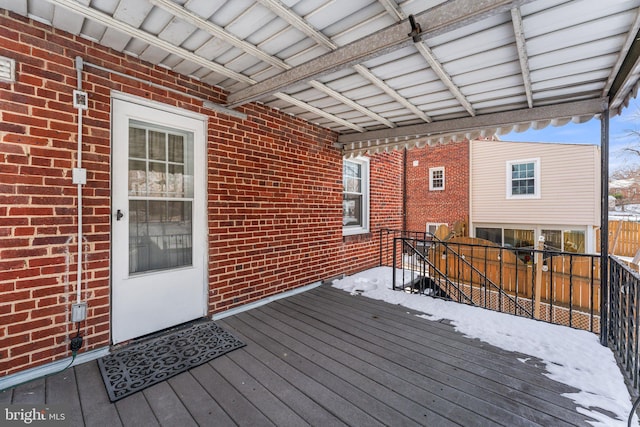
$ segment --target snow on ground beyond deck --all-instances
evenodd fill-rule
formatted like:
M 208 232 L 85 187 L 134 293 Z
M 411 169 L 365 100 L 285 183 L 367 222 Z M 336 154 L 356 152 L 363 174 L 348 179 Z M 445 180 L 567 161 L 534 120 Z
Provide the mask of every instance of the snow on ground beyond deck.
M 402 306 L 425 313 L 419 317 L 434 321 L 447 319 L 451 321 L 456 330 L 469 337 L 476 338 L 506 350 L 525 354 L 543 360 L 549 378 L 581 390 L 576 393 L 563 394 L 578 404 L 578 411 L 598 421 L 589 423 L 595 426 L 626 426 L 632 403 L 622 375 L 610 350 L 600 344 L 597 336 L 589 332 L 529 319 L 429 297 L 392 290 L 392 267 L 378 267 L 333 282 L 334 287 L 350 292 L 361 291 L 364 296 Z M 616 415 L 616 420 L 598 411 L 589 408 L 601 408 Z M 400 270 L 396 283 L 402 283 Z

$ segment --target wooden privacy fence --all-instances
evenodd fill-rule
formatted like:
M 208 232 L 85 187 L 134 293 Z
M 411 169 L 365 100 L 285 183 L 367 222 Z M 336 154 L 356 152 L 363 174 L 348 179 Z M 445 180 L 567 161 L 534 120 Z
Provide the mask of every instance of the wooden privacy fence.
M 634 257 L 640 249 L 640 222 L 619 220 L 611 220 L 608 222 L 609 226 L 609 254 L 627 257 Z M 600 247 L 601 232 L 599 228 L 596 232 L 596 247 Z

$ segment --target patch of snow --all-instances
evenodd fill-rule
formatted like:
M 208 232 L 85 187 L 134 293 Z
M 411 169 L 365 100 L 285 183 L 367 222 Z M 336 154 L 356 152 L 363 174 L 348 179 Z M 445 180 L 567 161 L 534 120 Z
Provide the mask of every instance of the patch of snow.
M 601 345 L 597 336 L 588 332 L 453 302 L 392 290 L 392 279 L 393 269 L 389 267 L 377 267 L 333 282 L 334 287 L 350 292 L 362 289 L 361 295 L 399 305 L 424 313 L 419 316 L 432 321 L 447 319 L 461 333 L 471 338 L 476 338 L 503 349 L 528 355 L 541 360 L 545 365 L 547 377 L 575 388 L 578 392 L 564 394 L 577 404 L 579 412 L 596 420 L 590 424 L 603 427 L 626 426 L 628 415 L 633 405 L 621 372 L 610 349 Z M 403 273 L 399 270 L 396 274 L 397 283 L 401 283 Z M 525 364 L 528 359 L 518 359 Z M 610 418 L 609 413 L 614 414 L 616 418 Z

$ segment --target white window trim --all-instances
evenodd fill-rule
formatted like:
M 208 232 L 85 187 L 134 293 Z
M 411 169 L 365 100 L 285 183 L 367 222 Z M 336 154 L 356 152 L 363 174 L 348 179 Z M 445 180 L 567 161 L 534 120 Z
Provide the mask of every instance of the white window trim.
M 527 159 L 509 161 L 506 162 L 506 199 L 541 199 L 541 194 L 540 185 L 541 185 L 540 162 L 540 158 L 533 158 Z M 524 163 L 534 163 L 534 194 L 520 195 L 512 195 L 512 188 L 511 169 L 513 164 L 522 164 Z
M 429 190 L 432 191 L 443 191 L 445 188 L 445 168 L 443 167 L 436 167 L 432 168 L 429 168 Z M 433 174 L 438 171 L 442 171 L 442 187 L 435 187 L 434 184 L 434 179 Z
M 343 236 L 346 236 L 369 233 L 370 229 L 370 163 L 369 158 L 360 156 L 342 160 L 355 163 L 359 163 L 362 167 L 362 183 L 363 187 L 362 191 L 363 199 L 362 205 L 363 217 L 362 225 L 353 226 L 343 226 L 342 232 Z

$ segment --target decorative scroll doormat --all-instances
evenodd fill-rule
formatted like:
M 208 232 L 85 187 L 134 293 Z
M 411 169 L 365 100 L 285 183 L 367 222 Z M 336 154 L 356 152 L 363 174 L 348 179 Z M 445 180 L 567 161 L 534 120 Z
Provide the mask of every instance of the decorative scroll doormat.
M 130 344 L 98 360 L 99 366 L 110 400 L 114 402 L 164 380 L 214 359 L 231 351 L 246 345 L 211 321 L 199 321 L 183 327 L 176 328 L 144 340 Z

